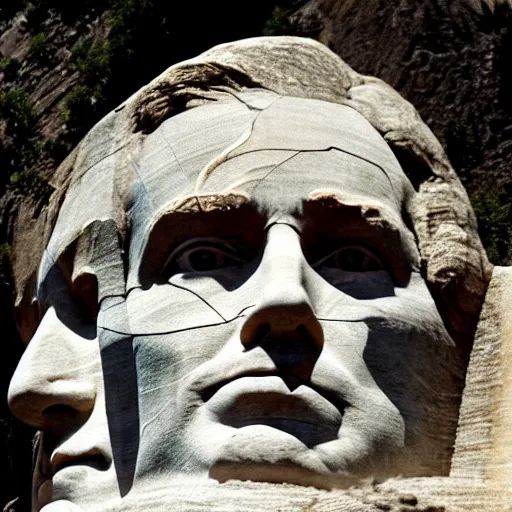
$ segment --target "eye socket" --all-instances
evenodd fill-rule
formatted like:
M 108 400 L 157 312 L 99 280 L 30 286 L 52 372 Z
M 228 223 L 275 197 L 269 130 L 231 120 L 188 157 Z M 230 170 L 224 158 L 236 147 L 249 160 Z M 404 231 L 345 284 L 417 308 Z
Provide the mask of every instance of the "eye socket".
M 178 246 L 171 254 L 167 260 L 163 268 L 162 274 L 166 276 L 170 276 L 176 273 L 193 272 L 205 272 L 226 267 L 237 266 L 247 262 L 247 258 L 225 240 L 203 238 L 190 240 Z
M 313 264 L 313 268 L 324 267 L 338 269 L 349 272 L 367 272 L 383 270 L 385 268 L 378 257 L 366 248 L 356 245 L 350 245 L 337 249 L 325 257 Z

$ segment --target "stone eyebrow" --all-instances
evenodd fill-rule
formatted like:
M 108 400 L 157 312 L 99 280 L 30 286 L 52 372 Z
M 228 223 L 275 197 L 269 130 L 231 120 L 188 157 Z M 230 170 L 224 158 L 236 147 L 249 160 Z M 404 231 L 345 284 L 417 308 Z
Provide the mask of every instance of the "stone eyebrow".
M 247 194 L 235 192 L 205 195 L 192 195 L 176 200 L 156 214 L 153 221 L 148 230 L 148 237 L 145 244 L 139 266 L 138 277 L 141 284 L 152 282 L 160 271 L 172 247 L 193 237 L 208 236 L 213 236 L 217 234 L 239 236 L 255 243 L 264 233 L 264 218 L 250 202 Z
M 395 224 L 402 221 L 400 216 L 393 212 L 389 206 L 380 201 L 374 199 L 353 194 L 343 194 L 338 192 L 328 191 L 313 191 L 304 202 L 304 207 L 333 212 L 343 210 L 358 210 L 363 218 L 371 224 L 382 222 Z
M 190 195 L 179 199 L 173 202 L 167 210 L 168 214 L 177 213 L 205 213 L 209 211 L 226 211 L 239 208 L 243 205 L 248 204 L 249 198 L 247 194 L 240 192 L 232 192 L 223 194 L 222 193 L 203 195 Z
M 419 252 L 414 235 L 408 228 L 400 215 L 387 205 L 370 198 L 351 195 L 344 196 L 338 193 L 318 191 L 310 194 L 309 198 L 303 202 L 305 222 L 303 236 L 308 239 L 315 241 L 312 245 L 321 244 L 327 240 L 346 239 L 356 241 L 360 240 L 375 248 L 392 269 L 398 283 L 405 285 L 408 281 L 411 270 L 419 271 L 420 261 Z

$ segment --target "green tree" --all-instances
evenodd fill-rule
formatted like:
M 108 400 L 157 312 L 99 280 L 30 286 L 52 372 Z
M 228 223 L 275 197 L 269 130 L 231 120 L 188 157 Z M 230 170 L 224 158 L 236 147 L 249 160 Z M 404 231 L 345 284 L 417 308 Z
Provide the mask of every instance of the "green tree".
M 51 47 L 48 41 L 46 34 L 44 32 L 40 32 L 32 38 L 29 51 L 29 56 L 33 59 L 40 63 L 45 63 L 49 60 L 51 52 Z
M 93 44 L 90 39 L 85 39 L 75 46 L 72 52 L 71 65 L 79 71 L 85 84 L 92 87 L 104 84 L 108 81 L 110 74 L 110 61 L 111 57 L 109 43 L 108 42 L 97 42 Z
M 10 137 L 17 143 L 22 142 L 34 135 L 34 125 L 35 117 L 29 99 L 28 94 L 21 88 L 13 88 L 0 94 L 0 117 L 6 121 L 6 134 Z
M 492 190 L 485 192 L 472 195 L 471 200 L 478 222 L 479 234 L 486 251 L 491 262 L 498 265 L 509 264 L 512 253 L 512 205 L 510 196 L 506 193 L 500 194 L 496 191 Z

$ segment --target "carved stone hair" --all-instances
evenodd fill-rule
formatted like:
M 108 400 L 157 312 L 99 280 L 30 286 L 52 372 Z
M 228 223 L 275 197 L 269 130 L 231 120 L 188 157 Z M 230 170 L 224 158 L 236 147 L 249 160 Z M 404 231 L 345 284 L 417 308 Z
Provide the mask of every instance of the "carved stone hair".
M 97 125 L 57 172 L 57 186 L 46 216 L 45 228 L 53 224 L 67 189 L 95 164 L 87 141 L 96 140 L 101 135 L 112 141 L 112 151 L 135 151 L 143 138 L 157 128 L 164 120 L 185 110 L 214 101 L 223 93 L 232 95 L 249 88 L 264 88 L 281 95 L 321 100 L 352 107 L 367 119 L 388 143 L 417 192 L 407 213 L 412 222 L 422 259 L 422 271 L 448 328 L 455 339 L 469 348 L 492 269 L 478 236 L 476 220 L 466 193 L 439 142 L 411 104 L 392 88 L 379 79 L 358 74 L 325 46 L 313 40 L 294 37 L 267 37 L 250 39 L 219 45 L 193 59 L 174 65 L 134 95 Z M 117 222 L 121 235 L 125 229 L 121 212 Z M 115 178 L 121 195 L 123 187 L 120 175 Z M 21 291 L 17 282 L 18 300 Z

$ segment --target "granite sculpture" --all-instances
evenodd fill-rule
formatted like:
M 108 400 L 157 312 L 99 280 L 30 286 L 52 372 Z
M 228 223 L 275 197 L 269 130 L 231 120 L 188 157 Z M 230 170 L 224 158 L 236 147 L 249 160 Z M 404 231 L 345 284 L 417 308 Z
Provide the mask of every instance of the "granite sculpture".
M 490 511 L 510 505 L 510 447 L 496 459 L 496 440 L 509 447 L 511 370 L 503 363 L 512 351 L 499 314 L 508 269 L 492 269 L 481 245 L 469 200 L 440 145 L 413 107 L 382 81 L 357 74 L 324 46 L 307 38 L 255 38 L 218 46 L 191 60 L 173 66 L 98 123 L 57 171 L 51 203 L 32 224 L 14 228 L 17 319 L 28 346 L 8 390 L 11 409 L 21 420 L 42 430 L 35 469 L 33 510 L 170 510 L 255 510 L 382 510 L 382 496 L 411 511 L 440 503 L 448 510 L 473 510 L 484 500 Z M 41 250 L 26 254 L 29 229 L 38 230 Z M 494 387 L 491 394 L 480 381 L 483 363 Z

